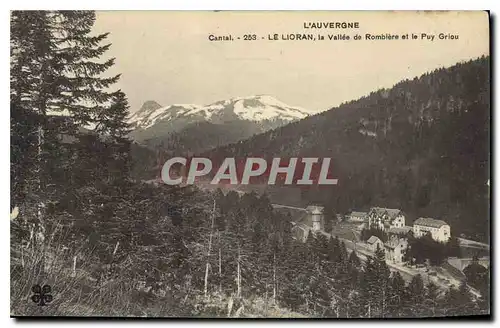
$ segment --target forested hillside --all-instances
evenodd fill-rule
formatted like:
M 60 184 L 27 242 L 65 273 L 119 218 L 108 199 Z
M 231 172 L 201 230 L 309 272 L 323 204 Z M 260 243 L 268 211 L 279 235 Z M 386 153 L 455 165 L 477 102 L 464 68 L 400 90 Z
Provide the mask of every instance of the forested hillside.
M 426 284 L 419 274 L 406 284 L 398 272 L 390 273 L 382 250 L 361 260 L 356 252 L 348 252 L 343 241 L 311 233 L 303 243 L 292 238 L 290 217 L 274 211 L 267 195 L 208 192 L 194 186 L 180 187 L 144 183 L 131 178 L 133 145 L 127 137 L 130 131 L 126 122 L 128 103 L 125 93 L 114 89 L 119 76 L 106 76 L 114 63 L 113 59 L 103 60 L 108 49 L 107 34 L 95 35 L 91 33 L 97 16 L 92 11 L 12 11 L 11 16 L 11 121 L 11 224 L 10 293 L 11 315 L 64 316 L 205 317 L 340 317 L 351 318 L 443 316 L 477 314 L 489 314 L 489 270 L 484 268 L 480 278 L 471 280 L 482 296 L 473 296 L 466 283 L 443 291 L 432 283 Z M 269 154 L 287 151 L 283 147 L 304 147 L 304 151 L 315 152 L 315 139 L 319 150 L 331 144 L 331 152 L 343 153 L 351 145 L 371 156 L 383 153 L 384 140 L 402 140 L 394 138 L 368 139 L 358 135 L 349 115 L 353 102 L 338 113 L 345 113 L 330 124 L 320 116 L 292 125 L 304 134 L 301 143 L 293 144 L 295 136 L 287 128 L 257 137 L 238 146 L 262 146 Z M 330 126 L 340 139 L 338 144 L 319 141 L 317 136 Z M 412 156 L 408 168 L 415 174 L 427 174 Z M 484 60 L 463 66 L 478 74 L 486 64 Z M 51 285 L 51 299 L 37 291 L 36 285 Z M 354 192 L 359 181 L 354 174 L 349 181 Z M 338 132 L 351 125 L 352 136 Z M 306 132 L 302 126 L 306 126 L 317 125 L 317 130 Z M 386 196 L 373 188 L 368 195 Z M 358 163 L 354 167 L 367 170 L 366 164 Z M 381 159 L 388 164 L 390 152 Z M 339 197 L 339 204 L 351 204 Z M 430 152 L 421 146 L 420 154 Z M 364 203 L 354 197 L 353 204 Z M 387 168 L 385 177 L 393 174 Z
M 143 141 L 147 147 L 171 154 L 171 156 L 197 153 L 208 150 L 213 148 L 242 140 L 262 132 L 261 128 L 243 121 L 236 121 L 222 124 L 216 124 L 208 122 L 202 122 L 192 123 L 184 127 L 181 131 L 175 132 L 160 138 L 160 137 Z
M 420 216 L 439 218 L 450 223 L 453 234 L 464 234 L 472 239 L 487 240 L 489 229 L 490 106 L 489 73 L 489 56 L 479 59 L 436 70 L 420 77 L 398 83 L 393 88 L 380 90 L 360 99 L 343 104 L 328 111 L 238 143 L 214 150 L 209 156 L 290 156 L 333 157 L 334 171 L 340 181 L 337 186 L 303 192 L 303 203 L 316 202 L 331 204 L 337 213 L 344 213 L 353 209 L 365 209 L 371 206 L 380 206 L 403 209 L 411 219 Z

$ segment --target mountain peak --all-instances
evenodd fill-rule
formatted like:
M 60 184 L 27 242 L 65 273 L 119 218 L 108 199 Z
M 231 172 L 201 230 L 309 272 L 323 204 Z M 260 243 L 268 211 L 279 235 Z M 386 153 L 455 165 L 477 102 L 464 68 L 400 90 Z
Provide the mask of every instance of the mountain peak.
M 257 122 L 272 121 L 277 121 L 289 122 L 301 119 L 308 116 L 308 112 L 301 108 L 288 105 L 282 102 L 270 95 L 262 95 L 251 96 L 230 98 L 232 99 L 218 101 L 208 105 L 203 106 L 191 104 L 176 104 L 164 107 L 153 101 L 147 101 L 141 108 L 129 118 L 129 123 L 139 128 L 147 129 L 160 122 L 172 122 L 180 118 L 190 121 L 225 122 L 229 121 L 240 120 Z
M 160 104 L 153 100 L 149 100 L 145 102 L 144 102 L 139 111 L 139 112 L 144 111 L 153 111 L 162 107 Z

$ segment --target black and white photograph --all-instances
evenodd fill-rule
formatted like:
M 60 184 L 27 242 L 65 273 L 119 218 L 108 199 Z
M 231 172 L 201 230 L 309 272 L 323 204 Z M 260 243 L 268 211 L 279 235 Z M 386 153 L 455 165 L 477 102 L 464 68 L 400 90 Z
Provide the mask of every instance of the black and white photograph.
M 491 318 L 491 104 L 490 13 L 486 11 L 167 11 L 10 10 L 10 317 L 277 319 L 362 319 Z

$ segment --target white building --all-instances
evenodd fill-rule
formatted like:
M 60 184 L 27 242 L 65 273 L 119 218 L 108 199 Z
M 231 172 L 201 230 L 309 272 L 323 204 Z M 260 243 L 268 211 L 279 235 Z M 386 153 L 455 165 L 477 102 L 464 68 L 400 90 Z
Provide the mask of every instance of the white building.
M 390 236 L 394 236 L 392 235 L 403 237 L 407 235 L 410 231 L 413 231 L 413 228 L 410 226 L 406 226 L 402 227 L 394 227 L 387 230 L 386 229 L 386 233 Z
M 362 212 L 354 211 L 347 215 L 346 216 L 346 222 L 352 225 L 353 225 L 353 229 L 360 231 L 366 228 L 368 228 L 368 213 L 366 212 Z
M 444 221 L 431 218 L 418 218 L 413 224 L 413 232 L 415 237 L 421 237 L 429 233 L 430 233 L 433 239 L 440 242 L 446 242 L 451 238 L 450 226 Z
M 383 249 L 384 245 L 384 244 L 379 238 L 375 236 L 371 236 L 367 241 L 368 247 L 372 252 L 374 252 L 378 249 L 377 248 Z
M 405 254 L 408 247 L 408 242 L 406 238 L 401 238 L 396 236 L 392 236 L 384 245 L 385 249 L 386 260 L 395 263 L 403 263 L 403 258 Z
M 310 221 L 312 225 L 312 229 L 315 231 L 323 230 L 324 228 L 324 207 L 311 205 L 306 208 L 307 213 L 310 218 Z
M 324 208 L 320 206 L 311 205 L 306 208 L 305 211 L 301 211 L 300 217 L 292 223 L 292 234 L 296 240 L 304 242 L 306 241 L 308 236 L 311 232 L 314 234 L 321 233 L 326 234 L 324 231 Z
M 397 209 L 393 209 L 376 207 L 372 207 L 368 213 L 368 217 L 369 227 L 376 227 L 384 231 L 393 228 L 401 228 L 405 226 L 405 218 L 404 214 L 401 210 Z
M 368 214 L 367 212 L 363 212 L 353 211 L 348 215 L 347 220 L 349 222 L 361 223 L 366 222 L 364 221 L 368 219 Z

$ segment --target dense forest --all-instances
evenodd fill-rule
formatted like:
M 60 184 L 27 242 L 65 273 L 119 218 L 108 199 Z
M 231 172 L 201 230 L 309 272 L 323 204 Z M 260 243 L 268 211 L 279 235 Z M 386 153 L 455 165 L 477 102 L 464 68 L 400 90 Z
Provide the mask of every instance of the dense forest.
M 193 186 L 183 188 L 142 182 L 132 179 L 131 141 L 126 137 L 130 131 L 125 121 L 128 111 L 127 97 L 119 90 L 110 92 L 120 76 L 105 76 L 114 59 L 102 60 L 111 45 L 106 42 L 107 34 L 91 35 L 96 13 L 88 11 L 12 11 L 11 17 L 11 208 L 11 264 L 11 315 L 242 317 L 317 317 L 350 318 L 448 316 L 489 313 L 489 285 L 483 281 L 471 281 L 481 292 L 481 297 L 474 297 L 465 283 L 449 290 L 440 290 L 417 275 L 407 285 L 398 273 L 391 273 L 385 262 L 382 249 L 362 262 L 355 252 L 349 253 L 341 239 L 310 235 L 305 243 L 292 239 L 290 217 L 274 212 L 267 195 L 208 192 Z M 34 284 L 52 286 L 53 301 L 41 307 L 31 300 Z M 480 272 L 487 282 L 489 272 Z
M 358 100 L 345 103 L 333 109 L 237 143 L 210 151 L 210 157 L 223 158 L 229 156 L 308 157 L 331 157 L 334 166 L 332 170 L 339 180 L 339 184 L 334 187 L 313 188 L 302 192 L 302 205 L 314 202 L 330 204 L 337 213 L 366 209 L 373 206 L 402 209 L 407 215 L 408 226 L 417 217 L 433 217 L 450 223 L 453 235 L 463 235 L 475 240 L 488 241 L 489 231 L 490 127 L 490 99 L 489 56 L 433 71 L 412 80 L 405 80 L 388 89 L 382 89 Z

